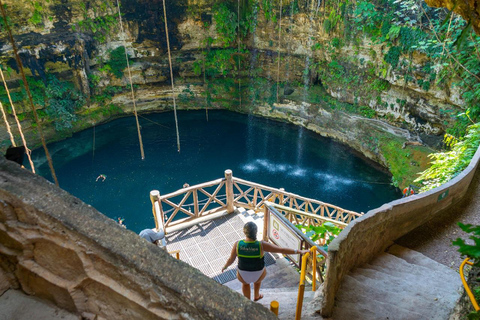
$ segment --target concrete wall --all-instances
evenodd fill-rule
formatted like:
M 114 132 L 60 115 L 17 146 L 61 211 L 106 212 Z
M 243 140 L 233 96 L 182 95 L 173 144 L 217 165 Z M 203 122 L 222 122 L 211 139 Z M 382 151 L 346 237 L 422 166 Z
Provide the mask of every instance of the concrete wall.
M 52 302 L 58 306 L 88 319 L 276 319 L 272 313 L 260 305 L 247 300 L 241 295 L 217 283 L 183 262 L 170 257 L 167 252 L 147 242 L 131 231 L 123 229 L 114 222 L 88 205 L 40 177 L 32 174 L 14 163 L 0 158 L 0 295 L 10 288 L 21 289 L 26 293 Z
M 323 298 L 321 312 L 323 316 L 329 316 L 333 311 L 335 295 L 344 277 L 352 270 L 368 262 L 386 249 L 392 242 L 433 218 L 436 214 L 458 202 L 466 193 L 480 161 L 480 147 L 475 154 L 470 164 L 464 171 L 451 181 L 430 191 L 391 202 L 368 212 L 363 216 L 355 220 L 345 228 L 339 236 L 329 246 L 327 264 L 327 273 L 323 289 Z M 441 196 L 448 192 L 446 196 Z

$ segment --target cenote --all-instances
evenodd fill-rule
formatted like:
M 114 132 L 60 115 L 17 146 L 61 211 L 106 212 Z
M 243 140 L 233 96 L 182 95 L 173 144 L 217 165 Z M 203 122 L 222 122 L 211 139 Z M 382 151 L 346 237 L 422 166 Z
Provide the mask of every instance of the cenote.
M 390 184 L 391 176 L 378 166 L 357 154 L 347 147 L 302 128 L 291 124 L 227 111 L 209 111 L 207 122 L 205 110 L 178 112 L 181 152 L 177 152 L 174 118 L 173 112 L 150 114 L 140 118 L 145 155 L 145 159 L 141 160 L 137 131 L 133 117 L 122 118 L 75 134 L 69 139 L 50 144 L 49 148 L 59 182 L 61 187 L 111 218 L 124 217 L 127 228 L 135 232 L 155 226 L 149 196 L 150 190 L 160 190 L 161 194 L 166 194 L 182 188 L 184 182 L 193 185 L 223 177 L 225 169 L 231 169 L 235 177 L 278 188 L 306 197 L 312 198 L 358 212 L 365 212 L 401 196 L 401 192 Z M 51 180 L 43 149 L 33 151 L 34 160 L 39 174 Z M 103 182 L 95 180 L 99 174 L 105 174 L 108 178 Z

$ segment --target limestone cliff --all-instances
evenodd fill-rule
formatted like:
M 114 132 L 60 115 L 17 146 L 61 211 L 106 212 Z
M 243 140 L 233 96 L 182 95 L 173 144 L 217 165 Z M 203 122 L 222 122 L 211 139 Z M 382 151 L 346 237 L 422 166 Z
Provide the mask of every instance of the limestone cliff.
M 400 57 L 406 67 L 393 70 L 382 59 L 387 47 L 363 38 L 348 43 L 338 31 L 326 32 L 327 10 L 315 1 L 283 1 L 282 18 L 278 13 L 277 2 L 271 0 L 269 8 L 259 2 L 242 0 L 238 3 L 184 0 L 166 3 L 166 8 L 178 108 L 226 108 L 242 112 L 252 112 L 301 124 L 322 134 L 343 141 L 392 170 L 392 160 L 385 159 L 383 149 L 389 136 L 401 146 L 405 140 L 422 141 L 436 148 L 446 128 L 455 120 L 450 116 L 461 110 L 463 104 L 458 89 L 452 89 L 448 84 L 422 86 L 427 58 L 419 54 Z M 173 109 L 162 0 L 120 0 L 125 33 L 120 31 L 116 1 L 38 0 L 6 0 L 8 17 L 27 75 L 32 80 L 36 107 L 40 109 L 49 140 L 59 139 L 81 129 L 113 117 L 131 113 L 133 106 L 124 57 L 123 44 L 129 57 L 133 83 L 139 112 L 153 112 Z M 23 89 L 11 47 L 2 28 L 0 61 L 4 69 L 8 67 L 7 82 L 13 93 L 17 93 L 16 108 L 34 145 L 39 142 L 27 108 L 27 101 L 20 96 Z M 331 125 L 323 116 L 333 114 L 344 126 Z M 403 75 L 407 68 L 414 79 L 405 82 Z M 423 157 L 412 162 L 423 166 L 427 163 Z M 2 126 L 3 147 L 9 143 Z M 381 136 L 368 134 L 381 128 Z M 69 111 L 65 105 L 81 105 Z M 332 77 L 332 64 L 339 73 Z M 331 39 L 339 39 L 343 45 L 336 45 Z M 69 116 L 62 117 L 58 112 L 67 112 Z M 238 26 L 242 31 L 239 36 L 235 31 Z M 61 91 L 61 97 L 54 94 Z

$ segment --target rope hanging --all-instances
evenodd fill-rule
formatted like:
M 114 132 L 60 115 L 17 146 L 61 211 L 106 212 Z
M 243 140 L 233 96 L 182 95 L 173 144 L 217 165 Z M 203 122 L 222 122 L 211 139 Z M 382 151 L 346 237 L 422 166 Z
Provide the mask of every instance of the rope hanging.
M 35 173 L 35 169 L 34 164 L 31 158 L 31 150 L 28 148 L 27 143 L 22 130 L 21 124 L 17 116 L 15 108 L 5 79 L 2 69 L 0 67 L 0 74 L 9 99 L 10 104 L 12 108 L 12 112 L 14 116 L 22 141 L 24 147 L 33 173 Z M 16 146 L 12 135 L 9 129 L 8 129 L 11 136 L 13 146 L 15 147 Z M 7 119 L 2 106 L 2 112 L 4 115 L 6 124 L 8 125 Z
M 132 99 L 134 108 L 134 114 L 135 116 L 138 135 L 142 160 L 145 159 L 143 144 L 142 139 L 139 122 L 136 107 L 136 101 L 133 86 L 131 72 L 129 63 L 128 54 L 126 48 L 126 44 L 125 37 L 124 35 L 123 40 L 125 51 L 125 55 L 130 84 L 131 90 Z M 119 2 L 118 0 L 116 1 L 117 5 L 119 18 L 120 26 L 122 34 L 124 34 L 123 24 L 121 14 Z
M 207 47 L 209 50 L 208 38 L 208 34 L 205 34 L 205 55 L 203 59 L 202 58 L 203 74 L 203 87 L 205 95 L 205 106 L 206 116 L 206 120 L 209 121 L 208 114 L 208 89 L 206 83 L 206 74 L 205 61 L 209 51 L 207 51 Z
M 167 20 L 166 9 L 165 0 L 163 0 L 164 18 L 167 43 L 168 54 L 170 69 L 171 82 L 172 90 L 172 94 L 174 109 L 174 113 L 176 129 L 177 141 L 177 147 L 179 153 L 180 151 L 180 142 L 179 137 L 178 122 L 176 110 L 176 105 L 174 89 L 174 81 L 173 74 L 171 57 L 168 32 Z
M 17 48 L 15 44 L 11 30 L 8 23 L 6 13 L 2 1 L 0 0 L 0 8 L 9 37 L 15 56 L 16 61 L 20 71 L 30 104 L 38 130 L 48 163 L 50 168 L 51 174 L 53 178 L 56 185 L 59 186 L 59 184 L 56 176 L 51 157 L 47 148 L 43 130 L 36 111 L 31 94 L 27 80 L 24 72 L 23 65 L 20 59 Z
M 11 131 L 10 125 L 9 125 L 6 114 L 4 109 L 3 104 L 0 103 L 2 113 L 5 123 L 8 133 L 10 137 L 11 142 L 13 147 L 17 147 L 16 146 L 15 140 Z M 10 97 L 8 89 L 7 89 L 5 80 L 3 74 L 3 72 L 0 67 L 0 71 L 2 78 L 4 84 L 9 98 L 10 100 Z M 12 107 L 13 109 L 13 106 Z
M 208 114 L 208 102 L 207 91 L 208 89 L 206 85 L 206 81 L 205 66 L 205 57 L 203 60 L 203 78 L 205 97 L 205 106 L 206 116 L 206 120 L 209 121 Z
M 239 99 L 240 109 L 242 106 L 242 102 L 241 87 L 240 68 L 241 67 L 240 60 L 240 0 L 238 0 L 237 3 L 237 25 L 238 33 L 237 31 L 238 39 L 238 50 L 237 48 L 238 54 L 238 71 L 239 75 L 238 80 Z
M 281 28 L 282 10 L 282 0 L 280 0 L 280 8 L 279 27 L 279 31 L 278 38 L 279 36 L 278 51 L 277 72 L 277 103 L 279 103 L 279 87 L 280 69 L 280 59 L 281 55 L 280 51 L 281 41 Z
M 96 139 L 95 134 L 96 128 L 94 124 L 93 129 L 93 135 L 92 150 L 92 164 L 94 160 L 95 150 L 95 145 Z
M 13 147 L 16 147 L 16 144 L 8 122 L 6 114 L 4 108 L 3 104 L 0 101 L 1 112 L 2 110 L 2 115 L 4 119 L 8 134 L 9 134 L 10 140 L 12 144 Z

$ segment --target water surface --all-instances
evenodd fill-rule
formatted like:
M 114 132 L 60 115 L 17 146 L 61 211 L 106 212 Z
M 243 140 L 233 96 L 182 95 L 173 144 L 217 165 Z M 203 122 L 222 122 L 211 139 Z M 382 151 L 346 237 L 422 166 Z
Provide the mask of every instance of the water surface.
M 390 185 L 391 177 L 384 171 L 347 147 L 302 128 L 286 123 L 225 111 L 209 111 L 209 121 L 206 120 L 205 111 L 179 111 L 178 115 L 181 147 L 181 152 L 177 153 L 174 117 L 172 112 L 146 115 L 140 118 L 146 160 L 141 160 L 137 131 L 134 117 L 123 118 L 75 134 L 72 138 L 49 145 L 60 187 L 93 206 L 112 219 L 123 217 L 128 228 L 136 232 L 155 226 L 149 196 L 150 190 L 160 190 L 161 194 L 169 193 L 181 188 L 185 182 L 193 185 L 223 177 L 225 169 L 231 169 L 236 177 L 285 190 L 302 196 L 316 199 L 358 212 L 365 212 L 401 196 L 400 191 Z M 42 149 L 37 149 L 33 154 L 38 173 L 51 180 L 49 170 Z M 105 182 L 95 181 L 99 174 L 107 175 Z

